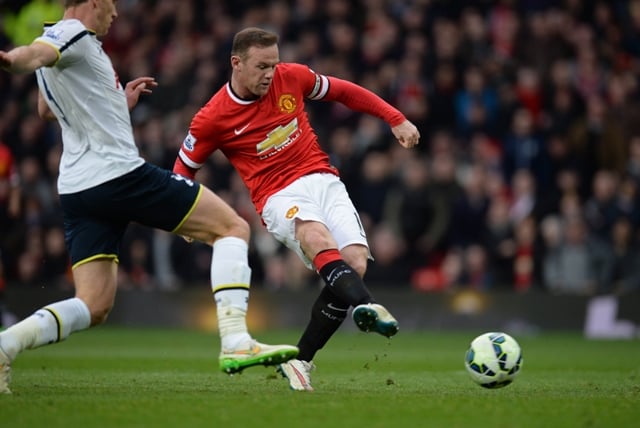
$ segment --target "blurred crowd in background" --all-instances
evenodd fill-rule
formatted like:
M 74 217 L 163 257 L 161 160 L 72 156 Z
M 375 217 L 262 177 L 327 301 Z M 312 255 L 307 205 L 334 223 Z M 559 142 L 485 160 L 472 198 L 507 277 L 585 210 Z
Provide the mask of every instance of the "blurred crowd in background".
M 195 112 L 228 80 L 231 37 L 246 26 L 260 26 L 279 33 L 281 61 L 305 63 L 318 72 L 353 81 L 377 93 L 398 108 L 419 127 L 422 137 L 418 150 L 403 150 L 382 121 L 350 111 L 337 103 L 307 102 L 307 110 L 324 149 L 329 153 L 362 217 L 374 258 L 365 279 L 369 285 L 433 291 L 462 288 L 526 291 L 536 289 L 575 294 L 624 293 L 640 289 L 640 0 L 278 0 L 272 1 L 118 0 L 118 17 L 102 43 L 123 83 L 143 75 L 155 76 L 160 85 L 132 111 L 135 137 L 144 158 L 170 170 Z M 37 89 L 34 75 L 14 76 L 0 72 L 0 287 L 72 287 L 55 183 L 61 146 L 58 125 L 40 120 L 36 110 Z M 178 289 L 208 282 L 211 251 L 205 244 L 188 244 L 179 237 L 133 225 L 127 232 L 120 259 L 121 287 Z M 230 203 L 252 225 L 251 260 L 254 285 L 270 289 L 317 287 L 317 278 L 266 232 L 253 208 L 244 185 L 222 155 L 217 153 L 196 176 Z M 58 20 L 62 14 L 61 1 L 9 1 L 0 2 L 0 49 L 28 43 L 41 33 L 43 20 Z

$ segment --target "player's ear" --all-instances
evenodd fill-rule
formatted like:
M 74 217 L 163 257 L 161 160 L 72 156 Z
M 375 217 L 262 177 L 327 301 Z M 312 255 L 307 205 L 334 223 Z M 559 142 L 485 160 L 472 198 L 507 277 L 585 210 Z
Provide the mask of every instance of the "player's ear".
M 232 55 L 230 60 L 232 68 L 235 69 L 241 63 L 241 59 L 240 57 L 236 55 Z

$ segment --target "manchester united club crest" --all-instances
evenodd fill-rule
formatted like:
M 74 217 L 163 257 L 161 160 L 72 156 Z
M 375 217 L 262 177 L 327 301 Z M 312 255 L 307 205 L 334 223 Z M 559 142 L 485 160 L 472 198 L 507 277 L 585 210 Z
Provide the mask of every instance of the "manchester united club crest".
M 294 97 L 290 94 L 284 94 L 280 96 L 278 103 L 281 112 L 286 113 L 292 113 L 296 108 L 296 101 Z
M 293 205 L 287 212 L 285 216 L 287 220 L 288 219 L 292 219 L 299 211 L 299 210 L 298 206 Z

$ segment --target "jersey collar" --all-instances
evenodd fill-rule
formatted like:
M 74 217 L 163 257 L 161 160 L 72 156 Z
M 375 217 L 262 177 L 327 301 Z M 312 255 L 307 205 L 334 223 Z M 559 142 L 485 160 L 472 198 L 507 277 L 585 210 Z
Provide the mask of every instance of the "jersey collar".
M 243 99 L 236 94 L 235 93 L 232 88 L 230 82 L 227 82 L 226 87 L 227 92 L 230 98 L 235 102 L 242 105 L 249 105 L 258 101 L 258 99 L 250 100 Z

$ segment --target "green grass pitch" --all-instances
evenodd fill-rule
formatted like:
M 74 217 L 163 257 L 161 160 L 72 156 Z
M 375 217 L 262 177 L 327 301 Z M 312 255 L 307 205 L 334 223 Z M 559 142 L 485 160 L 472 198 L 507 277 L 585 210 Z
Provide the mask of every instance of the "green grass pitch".
M 493 427 L 640 427 L 640 341 L 588 341 L 575 334 L 514 335 L 523 348 L 524 363 L 522 372 L 512 385 L 498 390 L 486 390 L 473 383 L 464 371 L 463 358 L 469 342 L 480 332 L 401 332 L 391 340 L 375 335 L 351 332 L 339 332 L 315 358 L 318 369 L 313 373 L 314 393 L 303 393 L 290 391 L 287 383 L 270 368 L 254 367 L 234 376 L 225 375 L 217 369 L 218 338 L 216 333 L 185 330 L 133 329 L 117 327 L 102 327 L 74 335 L 64 343 L 24 352 L 13 364 L 13 395 L 0 396 L 0 426 L 4 428 L 109 427 L 302 427 Z M 264 342 L 295 343 L 299 333 L 291 330 L 256 334 Z

